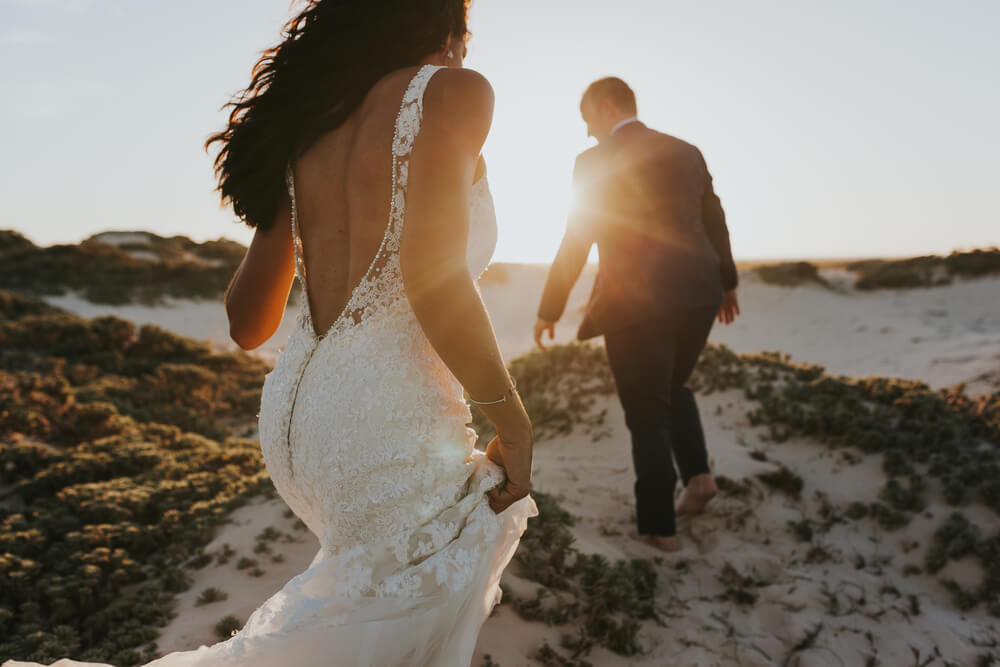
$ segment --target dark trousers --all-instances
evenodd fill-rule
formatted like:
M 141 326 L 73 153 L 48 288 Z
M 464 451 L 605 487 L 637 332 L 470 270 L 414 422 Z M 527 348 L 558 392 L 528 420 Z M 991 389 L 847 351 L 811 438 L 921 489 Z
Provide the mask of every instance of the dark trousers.
M 639 535 L 671 536 L 676 534 L 673 494 L 677 479 L 674 457 L 685 487 L 693 476 L 710 472 L 703 430 L 694 396 L 686 384 L 704 347 L 718 311 L 716 307 L 685 310 L 671 319 L 669 323 L 644 323 L 605 335 L 606 350 L 632 439 L 632 456 L 637 479 L 635 486 L 637 523 Z

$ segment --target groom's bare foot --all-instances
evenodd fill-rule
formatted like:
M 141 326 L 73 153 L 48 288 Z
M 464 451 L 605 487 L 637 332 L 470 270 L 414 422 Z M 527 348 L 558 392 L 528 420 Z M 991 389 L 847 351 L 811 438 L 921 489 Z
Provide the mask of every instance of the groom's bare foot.
M 704 510 L 705 506 L 717 495 L 718 490 L 713 477 L 709 472 L 694 477 L 689 480 L 681 499 L 675 509 L 675 516 L 692 515 L 699 513 Z
M 681 547 L 676 536 L 645 536 L 647 541 L 653 546 L 658 549 L 665 552 L 671 553 L 679 551 Z
M 634 530 L 629 533 L 631 537 L 665 552 L 671 553 L 679 551 L 681 547 L 676 536 L 640 535 Z

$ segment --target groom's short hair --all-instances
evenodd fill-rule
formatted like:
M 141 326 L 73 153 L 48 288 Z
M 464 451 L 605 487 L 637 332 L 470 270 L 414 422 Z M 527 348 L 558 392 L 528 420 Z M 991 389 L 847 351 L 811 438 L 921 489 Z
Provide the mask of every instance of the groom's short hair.
M 634 91 L 622 79 L 615 77 L 606 77 L 593 82 L 586 90 L 581 101 L 581 110 L 589 103 L 593 105 L 599 105 L 606 99 L 611 99 L 620 110 L 633 114 L 637 113 L 636 97 Z

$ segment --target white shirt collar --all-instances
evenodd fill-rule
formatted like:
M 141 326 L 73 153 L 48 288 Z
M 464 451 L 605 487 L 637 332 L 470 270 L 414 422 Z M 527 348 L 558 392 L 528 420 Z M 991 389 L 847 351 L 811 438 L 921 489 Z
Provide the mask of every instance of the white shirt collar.
M 614 134 L 617 131 L 626 125 L 636 122 L 638 122 L 638 118 L 634 116 L 625 119 L 616 124 L 610 131 L 609 136 Z

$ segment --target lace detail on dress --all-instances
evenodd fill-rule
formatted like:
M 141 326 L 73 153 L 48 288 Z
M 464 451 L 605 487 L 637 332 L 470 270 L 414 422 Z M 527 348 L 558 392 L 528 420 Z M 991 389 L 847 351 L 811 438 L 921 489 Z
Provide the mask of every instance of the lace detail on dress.
M 478 453 L 476 469 L 457 499 L 453 497 L 441 512 L 421 525 L 406 528 L 351 548 L 331 551 L 325 555 L 336 560 L 341 575 L 338 580 L 337 593 L 348 597 L 411 597 L 432 594 L 443 587 L 452 593 L 458 593 L 468 586 L 475 571 L 474 565 L 484 554 L 484 546 L 496 541 L 500 528 L 498 518 L 481 499 L 487 491 L 503 481 L 503 473 Z

